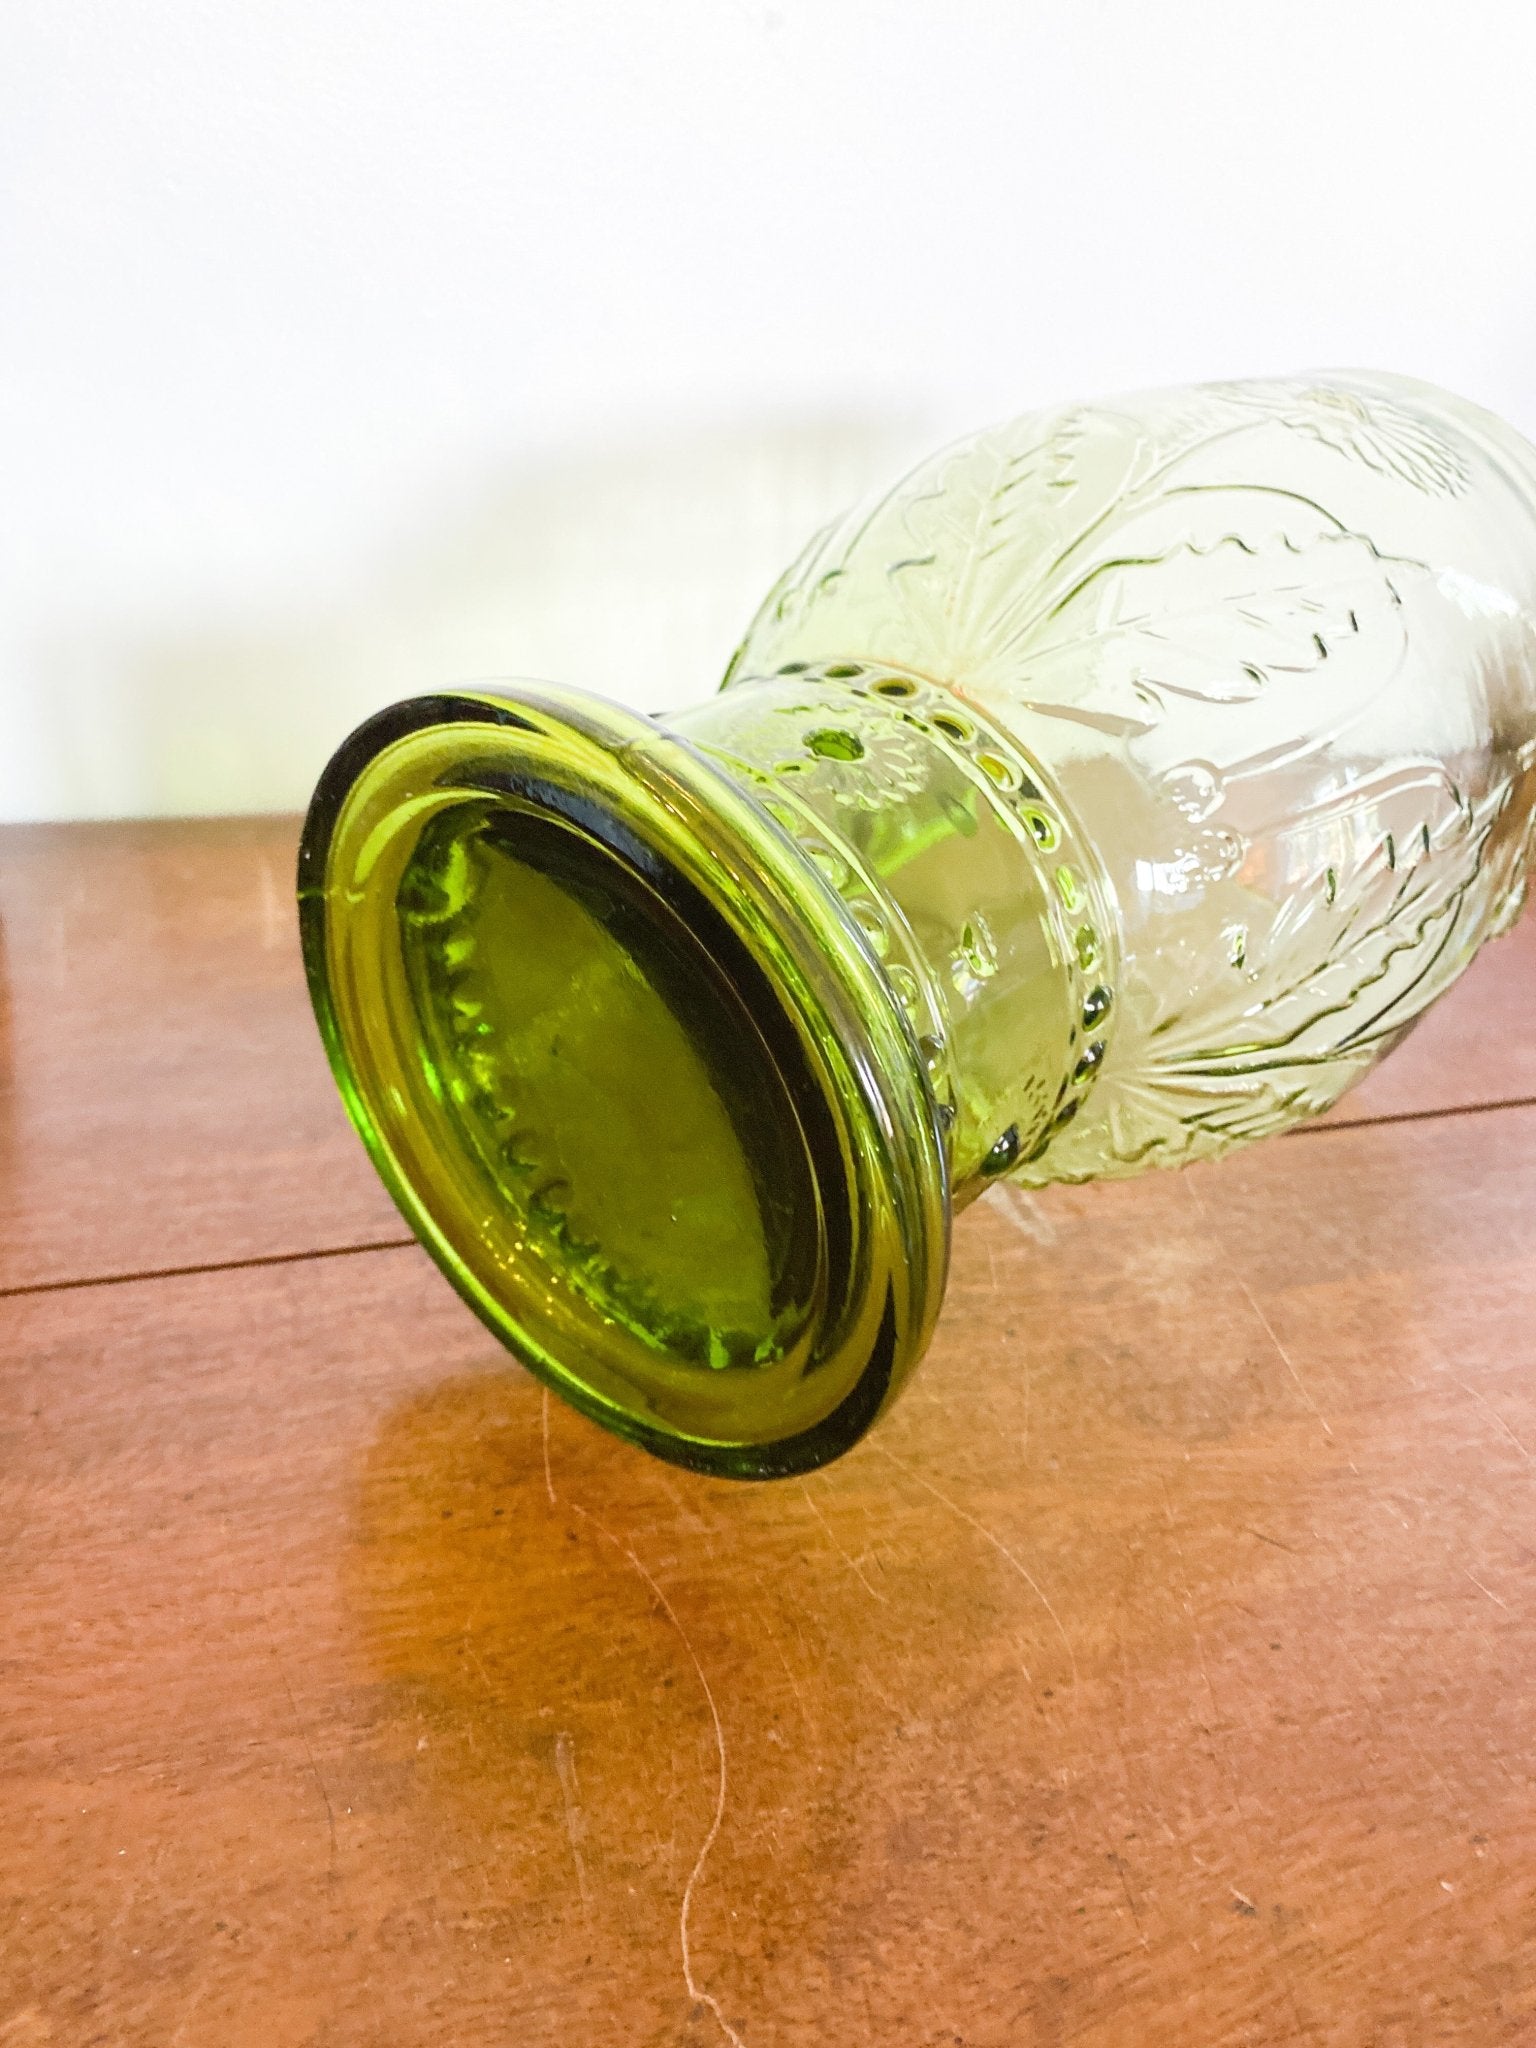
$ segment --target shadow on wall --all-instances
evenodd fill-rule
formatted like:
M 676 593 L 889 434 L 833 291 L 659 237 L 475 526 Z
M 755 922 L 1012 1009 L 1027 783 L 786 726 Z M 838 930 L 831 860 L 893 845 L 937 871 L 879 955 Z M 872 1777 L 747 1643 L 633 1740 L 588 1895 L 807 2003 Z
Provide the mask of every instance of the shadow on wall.
M 925 453 L 930 437 L 914 419 L 821 417 L 700 430 L 548 458 L 502 475 L 292 616 L 257 613 L 167 630 L 122 655 L 112 758 L 71 764 L 89 783 L 81 808 L 159 815 L 300 809 L 333 747 L 357 722 L 388 700 L 457 683 L 522 675 L 578 684 L 651 712 L 695 701 L 713 689 L 760 600 L 817 526 Z

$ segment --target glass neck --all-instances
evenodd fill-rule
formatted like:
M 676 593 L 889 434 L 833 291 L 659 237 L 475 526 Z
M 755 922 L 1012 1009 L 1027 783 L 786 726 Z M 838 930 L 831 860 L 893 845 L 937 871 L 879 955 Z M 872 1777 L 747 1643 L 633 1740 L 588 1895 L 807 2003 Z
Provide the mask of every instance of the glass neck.
M 964 699 L 907 671 L 835 661 L 742 680 L 699 707 L 667 718 L 667 729 L 705 754 L 793 838 L 837 891 L 861 931 L 920 1048 L 946 1135 L 954 1203 L 962 1207 L 995 1176 L 1043 1154 L 1076 1114 L 1102 1063 L 1112 1007 L 1115 927 L 1093 857 L 1035 763 Z

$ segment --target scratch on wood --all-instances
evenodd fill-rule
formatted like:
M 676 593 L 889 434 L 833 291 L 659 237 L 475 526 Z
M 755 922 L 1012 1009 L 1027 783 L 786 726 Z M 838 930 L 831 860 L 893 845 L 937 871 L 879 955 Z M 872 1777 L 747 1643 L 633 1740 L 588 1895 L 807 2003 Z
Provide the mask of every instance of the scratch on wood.
M 263 1593 L 260 1610 L 268 1647 L 285 1694 L 295 1730 L 303 1748 L 308 1767 L 324 1806 L 328 1836 L 328 1877 L 334 1883 L 338 1874 L 338 1841 L 333 1805 L 303 1718 L 300 1713 L 273 1625 L 265 1593 Z M 232 1547 L 232 1538 L 227 1516 L 220 1516 L 227 1550 Z
M 585 1867 L 580 1845 L 585 1833 L 585 1822 L 579 1803 L 579 1788 L 576 1774 L 574 1740 L 569 1732 L 559 1731 L 555 1740 L 555 1762 L 561 1788 L 566 1830 L 571 1849 L 582 1907 L 585 1912 L 590 1903 Z
M 1507 1604 L 1478 1578 L 1469 1568 L 1462 1566 L 1464 1573 L 1475 1587 L 1491 1601 L 1505 1611 L 1509 1611 Z
M 693 1895 L 720 1830 L 725 1812 L 728 1782 L 726 1750 L 722 1723 L 712 1689 L 693 1643 L 666 1594 L 630 1546 L 621 1542 L 582 1507 L 572 1506 L 618 1548 L 655 1597 L 691 1659 L 710 1714 L 717 1755 L 717 1787 L 712 1819 L 685 1885 L 680 1908 L 679 1937 L 685 1987 L 694 2003 L 708 2006 L 733 2048 L 745 2048 L 745 2042 L 726 2018 L 717 1998 L 698 1983 L 693 1972 L 690 1939 L 690 1918 Z
M 1020 1464 L 1028 1459 L 1031 1419 L 1032 1387 L 1032 1375 L 1029 1358 L 1029 1352 L 1027 1342 L 1020 1354 L 1022 1385 L 1022 1407 L 1019 1452 Z
M 760 1573 L 754 1569 L 752 1575 L 762 1597 L 754 1606 L 766 1638 L 774 1649 L 796 1699 L 801 1719 L 808 1733 L 819 1739 L 820 1725 L 812 1715 L 802 1687 L 769 1620 L 768 1607 L 772 1598 Z M 797 1620 L 791 1615 L 786 1617 L 781 1614 L 780 1619 L 787 1619 L 794 1630 L 802 1653 L 808 1662 L 812 1660 Z
M 1031 1590 L 1051 1620 L 1067 1652 L 1075 1696 L 1079 1681 L 1078 1667 L 1073 1643 L 1056 1610 L 1042 1588 L 1015 1553 L 990 1530 L 919 1472 L 915 1471 L 882 1445 L 876 1444 L 875 1448 L 908 1477 L 920 1485 L 995 1549 Z M 1033 1683 L 1026 1668 L 1026 1679 Z
M 1442 1366 L 1441 1368 L 1458 1388 L 1481 1406 L 1527 1462 L 1531 1461 L 1532 1453 L 1499 1412 L 1477 1389 Z
M 544 1478 L 549 1505 L 553 1507 L 558 1504 L 553 1483 L 550 1458 L 550 1397 L 548 1388 L 541 1389 L 541 1434 Z
M 1295 1364 L 1246 1281 L 1239 1276 L 1237 1284 L 1296 1386 L 1303 1400 L 1315 1416 L 1325 1436 L 1333 1440 L 1334 1432 L 1320 1406 L 1302 1378 Z M 1356 1469 L 1351 1462 L 1351 1471 Z
M 334 1881 L 337 1875 L 338 1851 L 335 1817 L 331 1799 L 296 1701 L 270 1618 L 263 1603 L 263 1616 L 270 1648 L 311 1773 L 324 1805 L 329 1844 L 328 1875 Z
M 1055 1226 L 1043 1212 L 1035 1199 L 1024 1190 L 1000 1180 L 983 1197 L 995 1211 L 1019 1233 L 1037 1244 L 1048 1245 L 1056 1242 L 1058 1234 Z
M 727 1760 L 723 1726 L 712 1688 L 692 1641 L 665 1592 L 631 1546 L 613 1533 L 599 1518 L 577 1502 L 569 1502 L 571 1510 L 591 1525 L 601 1538 L 616 1549 L 649 1590 L 680 1639 L 694 1667 L 709 1712 L 717 1756 L 716 1796 L 710 1823 L 684 1887 L 679 1915 L 679 1939 L 685 1988 L 692 2002 L 709 2008 L 732 2048 L 746 2048 L 746 2043 L 726 2017 L 718 1999 L 695 1979 L 689 1934 L 692 1899 L 724 1820 L 728 1787 Z M 556 1500 L 549 1458 L 548 1392 L 544 1389 L 541 1414 L 546 1489 L 552 1506 Z
M 1203 1635 L 1196 1616 L 1187 1560 L 1177 1533 L 1177 1524 L 1166 1476 L 1159 1474 L 1169 1541 L 1178 1562 L 1185 1611 L 1188 1616 L 1211 1721 L 1206 1731 L 1210 1762 L 1226 1781 L 1232 1824 L 1247 1862 L 1252 1863 L 1254 1856 L 1237 1777 L 1224 1739 L 1218 1739 L 1223 1723 L 1205 1653 Z M 1316 2040 L 1316 2028 L 1303 2012 L 1290 1969 L 1290 1960 L 1277 1928 L 1268 1926 L 1270 1946 L 1281 1967 L 1281 1988 L 1299 2034 Z M 1235 1900 L 1247 1897 L 1229 1886 Z M 1202 1869 L 1207 1867 L 1198 1856 L 1194 1859 Z
M 1124 1859 L 1118 1853 L 1110 1852 L 1108 1859 L 1119 1877 L 1123 1893 L 1135 1927 L 1139 1945 L 1144 1949 L 1150 1945 L 1144 1929 L 1137 1901 L 1130 1880 L 1128 1867 Z
M 884 1604 L 888 1604 L 887 1596 L 871 1583 L 864 1573 L 856 1559 L 845 1549 L 816 1503 L 806 1482 L 801 1481 L 801 1491 L 809 1509 L 824 1531 L 835 1550 L 871 1597 Z

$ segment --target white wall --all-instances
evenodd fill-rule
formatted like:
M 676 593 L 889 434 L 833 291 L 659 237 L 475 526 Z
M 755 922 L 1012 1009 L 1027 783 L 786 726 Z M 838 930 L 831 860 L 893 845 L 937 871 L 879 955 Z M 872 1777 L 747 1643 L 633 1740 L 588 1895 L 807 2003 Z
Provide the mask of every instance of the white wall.
M 328 749 L 376 702 L 472 675 L 552 673 L 656 709 L 709 688 L 757 596 L 809 526 L 931 440 L 1050 398 L 1188 377 L 1371 362 L 1449 382 L 1536 431 L 1536 20 L 1528 6 L 1371 0 L 1192 5 L 1183 0 L 539 0 L 7 0 L 0 23 L 0 817 L 299 806 Z

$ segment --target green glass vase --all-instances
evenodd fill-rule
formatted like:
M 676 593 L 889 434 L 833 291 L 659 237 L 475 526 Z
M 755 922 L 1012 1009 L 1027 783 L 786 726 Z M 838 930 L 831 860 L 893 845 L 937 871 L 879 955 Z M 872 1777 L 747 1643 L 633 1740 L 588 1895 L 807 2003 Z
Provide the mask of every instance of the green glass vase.
M 713 700 L 660 722 L 554 686 L 469 689 L 395 704 L 351 735 L 322 776 L 303 835 L 299 887 L 306 964 L 322 1035 L 350 1114 L 411 1227 L 478 1315 L 543 1381 L 602 1424 L 685 1466 L 752 1478 L 797 1472 L 836 1457 L 872 1424 L 927 1345 L 943 1292 L 951 1217 L 996 1179 L 1080 1180 L 1206 1157 L 1324 1110 L 1398 1040 L 1521 903 L 1536 805 L 1536 455 L 1509 427 L 1447 394 L 1391 376 L 1357 374 L 1186 389 L 1037 414 L 948 450 L 820 536 L 767 600 Z

